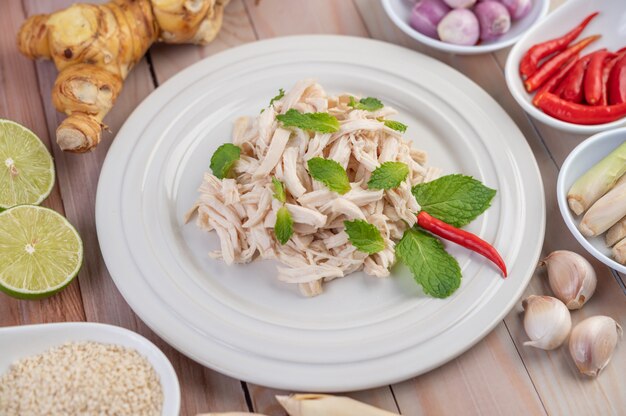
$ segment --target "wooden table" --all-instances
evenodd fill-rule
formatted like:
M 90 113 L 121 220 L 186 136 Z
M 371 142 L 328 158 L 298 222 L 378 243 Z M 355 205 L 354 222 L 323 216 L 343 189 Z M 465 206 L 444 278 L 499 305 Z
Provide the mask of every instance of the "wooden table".
M 509 95 L 502 71 L 508 50 L 482 56 L 456 56 L 437 52 L 417 44 L 393 26 L 377 0 L 262 0 L 259 6 L 252 0 L 232 0 L 227 9 L 223 28 L 217 40 L 206 47 L 160 45 L 152 48 L 146 57 L 132 71 L 114 108 L 105 120 L 113 133 L 106 136 L 95 152 L 84 155 L 65 154 L 54 143 L 54 130 L 63 116 L 55 111 L 50 101 L 50 91 L 57 72 L 50 62 L 32 62 L 21 56 L 15 45 L 15 34 L 26 16 L 44 12 L 48 13 L 71 4 L 71 0 L 2 0 L 0 16 L 0 118 L 12 119 L 31 128 L 48 144 L 54 156 L 58 175 L 57 186 L 44 204 L 64 214 L 78 229 L 85 242 L 85 262 L 78 279 L 60 294 L 42 301 L 19 301 L 0 294 L 0 326 L 69 321 L 103 322 L 129 328 L 151 339 L 165 352 L 176 369 L 182 388 L 182 415 L 211 411 L 254 411 L 271 415 L 284 415 L 273 399 L 277 391 L 226 377 L 195 363 L 170 347 L 147 328 L 124 301 L 110 278 L 101 256 L 95 229 L 94 206 L 98 176 L 110 142 L 130 112 L 156 87 L 188 65 L 226 49 L 260 39 L 297 34 L 326 33 L 370 37 L 406 46 L 445 62 L 471 78 L 500 103 L 521 129 L 534 153 L 543 176 L 547 206 L 547 226 L 543 254 L 559 249 L 570 249 L 586 255 L 597 269 L 599 281 L 596 293 L 584 309 L 571 314 L 575 323 L 591 315 L 606 314 L 626 325 L 626 280 L 587 255 L 570 234 L 560 217 L 555 197 L 556 179 L 559 167 L 570 150 L 585 138 L 554 130 L 530 119 Z M 479 415 L 611 415 L 626 414 L 626 390 L 623 383 L 626 372 L 626 345 L 621 345 L 608 368 L 595 381 L 579 375 L 565 347 L 549 353 L 522 345 L 526 339 L 518 305 L 486 338 L 460 357 L 425 375 L 395 385 L 349 394 L 356 398 L 404 415 L 474 414 Z M 538 271 L 524 294 L 550 294 L 544 271 Z M 553 8 L 563 0 L 552 0 Z

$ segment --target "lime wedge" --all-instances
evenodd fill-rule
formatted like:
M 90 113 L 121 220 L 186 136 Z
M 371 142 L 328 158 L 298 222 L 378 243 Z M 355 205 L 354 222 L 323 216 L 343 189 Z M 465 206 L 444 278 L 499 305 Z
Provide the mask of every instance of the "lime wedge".
M 83 248 L 81 238 L 75 229 L 63 216 L 48 208 L 29 205 L 21 205 L 9 209 L 0 213 L 0 289 L 10 295 L 22 299 L 35 299 L 49 296 L 66 287 L 77 274 L 82 264 Z
M 12 121 L 0 119 L 0 210 L 23 204 L 40 204 L 50 193 L 54 184 L 55 176 L 53 160 L 46 147 L 34 133 L 26 128 Z

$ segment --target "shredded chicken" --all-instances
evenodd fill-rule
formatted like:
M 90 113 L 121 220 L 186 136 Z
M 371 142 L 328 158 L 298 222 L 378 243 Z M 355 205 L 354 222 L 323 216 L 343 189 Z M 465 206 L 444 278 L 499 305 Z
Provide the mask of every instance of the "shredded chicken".
M 439 169 L 425 166 L 427 153 L 411 147 L 411 142 L 404 139 L 400 133 L 387 127 L 378 119 L 396 114 L 395 110 L 388 106 L 373 112 L 354 109 L 349 106 L 350 94 L 328 96 L 322 87 L 312 79 L 300 80 L 281 100 L 276 100 L 256 118 L 240 117 L 235 122 L 232 141 L 242 149 L 240 158 L 234 166 L 235 179 L 219 179 L 209 172 L 205 174 L 199 190 L 199 197 L 186 219 L 197 213 L 196 222 L 201 229 L 217 232 L 220 242 L 220 250 L 210 253 L 211 257 L 220 258 L 228 264 L 249 262 L 256 259 L 274 259 L 282 264 L 277 269 L 278 280 L 297 285 L 304 296 L 315 296 L 322 293 L 324 282 L 361 270 L 370 275 L 385 277 L 396 260 L 394 248 L 406 228 L 415 224 L 419 206 L 411 194 L 411 186 L 436 179 L 442 173 Z M 332 135 L 285 128 L 276 119 L 276 114 L 283 114 L 292 108 L 302 112 L 328 112 L 340 121 L 340 129 Z M 331 191 L 308 175 L 306 164 L 313 156 L 334 159 L 346 169 L 352 189 L 343 195 Z M 385 249 L 371 256 L 352 246 L 344 229 L 343 220 L 364 219 L 378 228 L 385 242 Z M 399 187 L 385 191 L 366 189 L 372 171 L 387 161 L 399 161 L 408 164 L 410 173 Z M 280 245 L 273 232 L 277 212 L 283 205 L 273 197 L 272 176 L 285 184 L 287 199 L 285 205 L 292 216 L 294 233 L 286 244 Z

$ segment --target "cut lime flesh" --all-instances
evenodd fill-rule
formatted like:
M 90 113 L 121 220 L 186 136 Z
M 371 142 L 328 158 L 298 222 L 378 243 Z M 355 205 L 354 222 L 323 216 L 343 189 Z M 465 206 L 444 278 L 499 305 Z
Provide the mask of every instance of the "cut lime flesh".
M 46 147 L 34 133 L 26 128 L 12 121 L 0 119 L 0 210 L 23 204 L 40 204 L 50 193 L 53 187 L 55 179 L 54 164 L 51 156 Z
M 81 238 L 75 229 L 63 216 L 48 208 L 28 205 L 20 205 L 0 213 L 0 289 L 12 296 L 25 299 L 35 299 L 50 296 L 67 286 L 77 274 L 82 263 L 83 249 Z

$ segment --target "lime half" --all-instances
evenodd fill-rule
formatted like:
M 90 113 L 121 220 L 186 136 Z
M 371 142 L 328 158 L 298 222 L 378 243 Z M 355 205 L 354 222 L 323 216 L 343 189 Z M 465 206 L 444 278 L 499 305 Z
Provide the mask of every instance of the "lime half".
M 0 289 L 10 295 L 21 299 L 35 299 L 49 296 L 66 287 L 77 274 L 82 264 L 83 248 L 81 238 L 75 229 L 63 216 L 48 208 L 29 205 L 20 205 L 0 213 Z
M 12 121 L 0 119 L 0 210 L 23 204 L 40 204 L 50 193 L 54 184 L 55 176 L 53 160 L 48 150 L 38 137 L 30 130 Z

